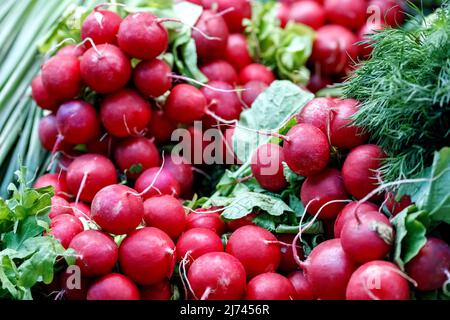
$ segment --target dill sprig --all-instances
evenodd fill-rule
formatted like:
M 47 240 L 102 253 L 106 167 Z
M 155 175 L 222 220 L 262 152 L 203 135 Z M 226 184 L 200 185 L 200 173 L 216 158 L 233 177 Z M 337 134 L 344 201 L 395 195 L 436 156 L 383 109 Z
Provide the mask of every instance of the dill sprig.
M 344 95 L 361 101 L 361 107 L 354 117 L 354 123 L 364 128 L 371 136 L 373 142 L 381 146 L 389 154 L 381 169 L 386 182 L 413 176 L 429 165 L 434 151 L 450 143 L 450 8 L 446 5 L 408 30 L 402 29 L 384 29 L 372 35 L 368 41 L 374 48 L 371 59 L 360 63 L 359 67 L 344 85 Z

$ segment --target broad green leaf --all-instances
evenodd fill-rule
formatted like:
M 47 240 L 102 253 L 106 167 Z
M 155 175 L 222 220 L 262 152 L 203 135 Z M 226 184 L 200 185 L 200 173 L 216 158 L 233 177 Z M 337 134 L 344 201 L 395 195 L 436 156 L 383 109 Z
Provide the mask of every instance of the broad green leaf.
M 45 229 L 38 224 L 38 217 L 30 216 L 25 219 L 18 222 L 18 226 L 16 230 L 11 231 L 5 234 L 3 240 L 6 247 L 17 250 L 21 249 L 24 242 L 31 238 L 33 238 L 41 234 Z
M 255 217 L 252 221 L 255 225 L 259 226 L 273 232 L 276 228 L 276 223 L 275 219 L 279 217 L 275 217 L 269 214 L 259 214 L 259 215 Z

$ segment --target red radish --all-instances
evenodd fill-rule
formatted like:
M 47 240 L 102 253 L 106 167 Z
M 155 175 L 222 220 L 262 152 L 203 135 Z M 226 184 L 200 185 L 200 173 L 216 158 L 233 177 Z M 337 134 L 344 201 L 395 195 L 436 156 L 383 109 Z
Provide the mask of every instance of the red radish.
M 333 117 L 333 110 L 336 106 L 335 100 L 328 98 L 315 98 L 303 107 L 301 111 L 297 116 L 297 122 L 302 123 L 311 124 L 319 129 L 328 137 L 330 133 L 330 130 Z
M 367 4 L 365 0 L 324 0 L 324 7 L 327 18 L 332 24 L 336 24 L 341 25 L 350 29 L 355 30 L 359 29 L 366 21 L 366 14 Z
M 106 97 L 101 103 L 100 116 L 102 123 L 107 131 L 114 136 L 119 137 L 126 137 L 136 135 L 138 135 L 145 130 L 151 118 L 151 106 L 145 99 L 132 89 L 123 89 Z
M 150 60 L 154 59 L 164 52 L 168 46 L 168 32 L 155 15 L 147 12 L 139 12 L 128 15 L 120 25 L 117 37 L 120 48 L 133 58 L 144 60 Z
M 120 25 L 122 21 L 121 17 L 116 13 L 110 10 L 106 10 L 94 9 L 92 13 L 89 14 L 83 22 L 81 28 L 81 36 L 84 41 L 87 38 L 91 38 L 95 44 L 105 44 L 103 43 L 117 44 L 117 35 Z M 89 41 L 85 45 L 90 46 Z
M 268 272 L 273 272 L 278 268 L 280 261 L 280 249 L 278 241 L 274 235 L 265 229 L 257 226 L 244 226 L 233 232 L 228 241 L 226 247 L 226 252 L 236 257 L 243 265 L 249 278 L 256 276 L 256 275 Z
M 284 175 L 284 168 L 282 163 L 285 161 L 283 150 L 278 144 L 267 143 L 260 146 L 254 153 L 251 159 L 251 170 L 253 175 L 261 186 L 265 189 L 274 192 L 284 189 L 288 184 Z
M 175 131 L 177 127 L 175 123 L 170 120 L 162 110 L 152 111 L 152 116 L 149 123 L 147 128 L 148 130 L 148 136 L 154 138 L 157 143 L 164 143 L 170 141 L 173 131 Z
M 239 119 L 240 114 L 242 110 L 242 106 L 238 96 L 236 92 L 221 92 L 207 87 L 203 87 L 201 91 L 206 99 L 208 106 L 209 111 L 213 113 L 217 116 L 223 119 L 228 120 L 234 120 Z M 221 81 L 212 81 L 208 84 L 213 87 L 224 90 L 233 90 L 233 86 L 225 82 Z M 206 127 L 214 126 L 218 121 L 208 114 L 204 118 L 203 122 Z
M 187 196 L 192 192 L 194 180 L 193 169 L 192 165 L 188 161 L 182 157 L 174 154 L 165 156 L 165 170 L 169 171 L 172 175 L 179 183 L 181 190 L 181 196 Z
M 136 192 L 132 189 L 126 186 L 117 184 L 108 186 L 100 190 L 95 196 L 92 202 L 91 209 L 91 218 L 105 231 L 116 235 L 127 234 L 135 229 L 142 221 L 144 214 L 144 209 L 143 202 L 140 196 L 135 195 Z
M 443 241 L 437 238 L 429 237 L 425 244 L 414 258 L 407 263 L 405 267 L 406 271 L 417 283 L 416 289 L 422 291 L 429 291 L 441 288 L 448 279 L 448 273 L 450 270 L 450 246 Z
M 86 220 L 88 220 L 90 217 L 90 213 L 91 211 L 89 206 L 81 202 L 76 203 L 74 202 L 73 202 L 69 204 L 72 208 L 73 213 L 72 214 L 80 219 L 82 218 Z
M 109 273 L 117 262 L 118 254 L 118 249 L 116 244 L 111 237 L 97 230 L 86 230 L 76 235 L 70 243 L 69 247 L 75 250 L 77 254 L 76 264 L 80 269 L 83 276 L 88 277 L 101 276 Z
M 247 41 L 245 36 L 239 33 L 233 33 L 235 34 L 230 34 L 228 39 L 227 46 L 225 53 L 225 58 L 235 69 L 239 71 L 248 65 L 252 63 L 252 59 L 248 50 Z
M 243 86 L 244 91 L 242 91 L 241 96 L 243 101 L 247 107 L 251 107 L 258 96 L 268 88 L 268 86 L 265 82 L 257 81 L 259 80 L 255 80 L 247 83 Z
M 274 81 L 275 81 L 275 77 L 272 71 L 267 67 L 261 64 L 254 63 L 247 66 L 241 70 L 239 76 L 239 80 L 241 84 L 245 84 L 251 81 L 260 81 L 269 85 Z
M 49 234 L 59 241 L 64 248 L 68 247 L 72 240 L 77 234 L 81 233 L 84 229 L 83 225 L 80 220 L 76 217 L 70 214 L 62 214 L 53 218 L 51 222 Z
M 361 264 L 371 261 L 382 259 L 391 251 L 393 243 L 395 239 L 394 230 L 387 217 L 377 211 L 369 211 L 361 215 L 355 214 L 355 219 L 348 220 L 344 225 L 341 232 L 341 243 L 344 250 L 348 257 L 354 261 Z
M 288 140 L 284 141 L 283 150 L 285 158 L 285 161 L 289 168 L 299 175 L 304 176 L 310 176 L 318 173 L 325 169 L 328 164 L 330 157 L 330 147 L 326 135 L 319 129 L 309 124 L 298 124 L 289 130 L 287 136 Z
M 224 252 L 224 247 L 221 239 L 216 233 L 209 229 L 203 228 L 192 228 L 183 233 L 178 240 L 176 244 L 177 257 L 177 261 L 180 262 L 184 260 L 190 263 L 205 254 L 211 252 Z
M 197 30 L 193 30 L 192 36 L 195 41 L 198 57 L 202 62 L 210 61 L 222 58 L 224 56 L 227 45 L 229 34 L 228 28 L 223 17 L 205 9 L 195 26 Z
M 193 86 L 186 84 L 179 84 L 174 87 L 167 99 L 165 107 L 166 115 L 173 121 L 178 123 L 189 124 L 196 120 L 201 120 L 205 113 L 206 109 L 206 99 L 201 91 Z
M 269 272 L 267 273 L 260 274 L 251 279 L 247 286 L 245 300 L 296 300 L 296 291 L 294 287 L 290 281 L 285 277 L 281 275 L 276 273 Z
M 31 91 L 32 97 L 38 106 L 44 109 L 52 111 L 56 111 L 59 105 L 58 102 L 53 95 L 49 93 L 49 92 L 44 85 L 42 80 L 42 76 L 38 75 L 33 79 L 31 84 L 32 92 Z
M 54 187 L 54 194 L 68 200 L 72 197 L 69 193 L 66 178 L 66 174 L 63 173 L 59 174 L 50 174 L 50 173 L 42 176 L 37 179 L 34 184 L 33 187 L 37 189 L 50 186 Z
M 246 277 L 245 270 L 239 260 L 229 254 L 222 252 L 211 252 L 203 255 L 194 261 L 188 271 L 188 280 L 197 299 L 210 300 L 234 300 L 241 299 L 244 293 L 246 286 Z
M 289 21 L 290 10 L 290 6 L 284 2 L 280 2 L 278 5 L 277 14 L 277 16 L 280 22 L 280 26 L 284 29 Z
M 110 274 L 106 275 L 94 282 L 89 289 L 87 295 L 87 300 L 140 300 L 140 294 L 138 289 L 134 283 L 127 277 L 121 274 L 115 273 Z
M 358 54 L 358 48 L 355 44 L 358 40 L 356 36 L 349 30 L 339 25 L 327 25 L 322 27 L 317 31 L 312 51 L 311 61 L 316 65 L 316 69 L 325 74 L 332 75 L 339 74 L 348 68 L 352 61 L 356 61 Z
M 218 81 L 227 83 L 234 86 L 238 81 L 238 76 L 236 71 L 232 65 L 226 61 L 222 60 L 215 60 L 217 61 L 210 62 L 204 65 L 200 68 L 201 72 L 207 77 L 210 82 L 214 81 Z M 211 83 L 208 85 L 215 87 L 215 85 Z
M 60 274 L 59 283 L 64 294 L 64 298 L 68 300 L 86 300 L 87 292 L 91 282 L 89 278 L 84 277 L 78 278 L 78 274 L 66 271 Z
M 302 264 L 302 268 L 318 299 L 325 300 L 340 300 L 344 299 L 348 281 L 358 266 L 347 256 L 342 248 L 340 239 L 326 240 L 314 248 L 308 257 L 306 261 Z
M 88 103 L 81 100 L 75 100 L 64 103 L 60 106 L 56 115 L 57 127 L 58 131 L 66 142 L 74 144 L 84 144 L 94 139 L 99 135 L 100 129 L 100 125 L 96 110 L 93 106 Z
M 386 194 L 385 192 L 385 205 L 387 209 L 392 216 L 396 215 L 411 205 L 412 203 L 410 196 L 406 195 L 403 195 L 400 200 L 401 201 L 396 201 L 395 195 L 391 192 L 387 192 Z
M 202 4 L 202 0 L 177 0 L 177 2 L 179 2 L 186 1 L 194 4 L 199 5 L 201 6 Z
M 135 67 L 133 75 L 133 79 L 134 83 L 139 91 L 146 97 L 155 98 L 159 97 L 171 89 L 172 85 L 171 70 L 170 66 L 162 60 L 155 59 L 150 61 L 142 61 Z
M 337 169 L 329 168 L 322 171 L 321 173 L 308 177 L 303 184 L 301 188 L 301 199 L 304 206 L 307 206 L 307 212 L 312 215 L 316 215 L 321 208 L 322 209 L 317 219 L 327 220 L 336 218 L 340 211 L 344 208 L 345 204 L 344 202 L 339 202 L 327 204 L 329 202 L 337 200 L 345 200 L 349 197 L 344 185 L 341 174 Z
M 384 24 L 376 19 L 372 22 L 367 21 L 360 29 L 357 34 L 359 39 L 359 41 L 365 41 L 369 40 L 369 35 L 374 33 L 377 31 L 381 30 L 385 27 Z M 373 50 L 373 48 L 370 44 L 366 43 L 368 44 L 360 44 L 359 47 L 360 56 L 364 58 L 368 58 L 371 54 Z
M 91 202 L 97 192 L 101 190 L 103 187 L 117 183 L 117 174 L 113 163 L 107 158 L 103 156 L 94 154 L 86 154 L 75 159 L 69 166 L 67 172 L 67 185 L 71 193 L 77 195 L 81 201 Z
M 204 164 L 204 153 L 206 149 L 210 144 L 211 142 L 207 141 L 203 134 L 205 133 L 202 129 L 202 127 L 192 126 L 187 129 L 188 130 L 186 138 L 187 140 L 183 140 L 183 145 L 185 142 L 183 153 L 183 157 L 185 157 L 188 162 L 194 165 L 200 165 Z M 186 155 L 185 150 L 191 153 Z
M 70 144 L 67 143 L 60 137 L 57 145 L 58 135 L 57 122 L 56 115 L 50 114 L 41 119 L 39 123 L 38 132 L 39 139 L 42 145 L 46 150 L 51 151 L 55 151 L 66 150 L 70 148 Z
M 114 150 L 116 145 L 116 139 L 107 133 L 104 133 L 95 139 L 91 141 L 86 145 L 88 154 L 89 153 L 94 153 L 104 155 L 108 157 L 110 157 Z
M 346 290 L 346 300 L 409 300 L 410 296 L 408 283 L 398 267 L 393 263 L 385 261 L 371 261 L 361 266 L 355 271 L 351 277 Z
M 317 30 L 325 24 L 326 16 L 325 9 L 321 5 L 314 1 L 310 0 L 305 0 L 303 1 L 299 1 L 295 3 L 290 7 L 289 14 L 289 20 L 294 22 L 303 24 Z
M 257 215 L 256 213 L 250 213 L 244 217 L 239 219 L 227 221 L 227 226 L 230 231 L 234 231 L 240 228 L 241 227 L 250 225 L 254 225 L 253 220 Z
M 350 220 L 355 219 L 355 209 L 358 208 L 357 212 L 358 216 L 360 216 L 367 212 L 372 211 L 377 211 L 378 207 L 374 204 L 367 202 L 361 203 L 358 207 L 358 202 L 354 201 L 345 206 L 339 213 L 335 221 L 334 226 L 334 238 L 340 238 L 342 229 L 346 222 Z
M 312 287 L 310 283 L 303 273 L 302 271 L 295 271 L 288 276 L 288 278 L 294 287 L 296 291 L 296 299 L 299 300 L 316 300 L 316 296 L 315 295 Z
M 246 19 L 250 19 L 252 14 L 251 3 L 247 0 L 203 0 L 203 6 L 206 8 L 212 8 L 217 5 L 218 12 L 226 12 L 223 16 L 225 20 L 227 25 L 231 32 L 237 32 L 241 33 L 244 31 L 243 20 Z
M 172 196 L 168 195 L 163 195 L 161 196 L 154 197 L 147 199 L 144 203 L 144 219 L 146 226 L 158 228 L 163 231 L 174 240 L 178 238 L 184 230 L 186 222 L 186 215 L 183 207 L 179 200 Z
M 347 157 L 342 168 L 342 175 L 346 188 L 350 193 L 353 196 L 357 199 L 361 199 L 363 198 L 377 187 L 379 171 L 382 160 L 386 155 L 380 147 L 372 144 L 365 145 L 362 145 L 352 150 Z M 380 196 L 373 197 L 377 200 Z
M 145 200 L 153 196 L 162 195 L 171 195 L 175 197 L 178 197 L 181 191 L 181 188 L 179 183 L 169 171 L 165 169 L 161 170 L 157 166 L 146 170 L 140 175 L 135 184 L 135 189 L 140 193 L 147 191 L 142 195 Z M 152 188 L 146 191 L 152 184 L 153 184 Z
M 149 168 L 158 166 L 160 162 L 159 152 L 157 148 L 151 140 L 141 137 L 131 137 L 122 141 L 115 147 L 114 158 L 117 165 L 121 171 L 126 172 L 127 176 L 133 179 L 137 179 L 142 172 Z
M 212 207 L 210 208 L 203 208 L 197 209 L 193 212 L 187 215 L 187 221 L 186 225 L 185 230 L 196 228 L 206 228 L 211 230 L 215 232 L 220 236 L 225 232 L 226 226 L 224 221 L 220 218 L 220 213 L 216 212 L 207 212 L 210 211 L 217 211 L 218 207 Z
M 289 273 L 298 269 L 299 267 L 294 258 L 292 245 L 295 235 L 291 234 L 280 234 L 276 236 L 280 242 L 280 251 L 281 255 L 280 264 L 278 270 L 284 273 Z M 297 244 L 297 253 L 300 259 L 304 259 L 303 249 Z
M 80 93 L 82 84 L 80 69 L 80 62 L 78 58 L 71 56 L 63 56 L 55 56 L 49 59 L 42 67 L 42 71 L 41 75 L 45 90 L 51 97 L 57 101 L 61 101 L 73 99 Z
M 371 19 L 375 21 L 381 20 L 381 23 L 385 24 L 392 27 L 401 26 L 405 19 L 405 15 L 404 8 L 407 2 L 403 0 L 371 0 L 369 2 L 367 11 L 369 22 Z
M 83 45 L 68 45 L 63 47 L 55 54 L 58 56 L 64 56 L 64 55 L 68 56 L 81 57 L 84 53 L 86 50 L 85 46 Z
M 333 83 L 332 79 L 328 77 L 317 72 L 312 75 L 311 76 L 309 82 L 307 86 L 307 89 L 313 93 L 316 93 L 322 89 L 332 84 Z
M 367 135 L 363 133 L 361 128 L 351 125 L 352 122 L 351 118 L 357 111 L 359 106 L 357 101 L 353 99 L 338 100 L 333 113 L 333 118 L 331 124 L 330 139 L 331 137 L 331 144 L 336 147 L 346 149 L 352 149 L 364 143 L 368 139 Z
M 81 59 L 81 75 L 84 81 L 90 88 L 99 93 L 104 94 L 113 93 L 126 85 L 130 79 L 132 70 L 129 58 L 117 47 L 111 44 L 98 45 L 96 48 L 91 48 L 84 53 Z
M 71 215 L 73 214 L 72 210 L 68 201 L 61 197 L 57 196 L 53 196 L 51 199 L 51 209 L 49 213 L 49 218 L 52 219 L 60 215 L 66 214 Z
M 170 300 L 172 296 L 172 292 L 170 283 L 167 279 L 153 285 L 142 287 L 140 291 L 141 300 Z
M 129 276 L 133 281 L 141 285 L 152 285 L 171 277 L 174 267 L 176 258 L 175 245 L 168 235 L 159 229 L 151 227 L 147 227 L 133 231 L 123 241 L 119 250 L 119 260 L 121 269 L 125 275 Z

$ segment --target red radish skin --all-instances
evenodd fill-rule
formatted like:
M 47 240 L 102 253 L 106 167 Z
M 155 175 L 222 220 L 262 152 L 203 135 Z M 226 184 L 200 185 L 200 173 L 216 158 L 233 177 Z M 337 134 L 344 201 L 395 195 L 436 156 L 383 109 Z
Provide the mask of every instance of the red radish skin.
M 110 274 L 106 275 L 94 282 L 89 289 L 87 293 L 87 300 L 140 300 L 140 294 L 138 289 L 134 283 L 127 277 L 121 274 L 115 273 Z
M 221 58 L 224 56 L 227 45 L 229 34 L 228 28 L 223 17 L 205 9 L 195 26 L 197 30 L 193 30 L 192 35 L 196 45 L 198 59 L 204 62 L 216 60 Z M 206 34 L 209 38 L 205 38 Z
M 226 226 L 224 221 L 220 218 L 220 213 L 216 212 L 218 208 L 216 207 L 209 208 L 205 208 L 197 209 L 193 212 L 187 215 L 187 221 L 185 230 L 189 230 L 195 228 L 206 228 L 212 230 L 220 236 L 225 232 Z M 214 212 L 207 212 L 212 211 Z
M 77 301 L 86 300 L 87 292 L 89 287 L 91 283 L 91 279 L 85 277 L 81 277 L 81 279 L 77 279 L 78 274 L 66 271 L 61 273 L 59 278 L 59 282 L 61 289 L 64 293 L 64 298 L 70 301 Z
M 317 30 L 325 24 L 326 16 L 324 8 L 316 2 L 311 0 L 307 0 L 294 3 L 290 8 L 289 13 L 289 20 L 306 25 L 312 28 Z
M 349 220 L 356 219 L 355 213 L 355 209 L 358 208 L 357 213 L 359 217 L 369 211 L 378 211 L 378 206 L 372 203 L 368 202 L 361 203 L 358 207 L 358 201 L 353 201 L 345 206 L 339 213 L 335 221 L 334 226 L 334 238 L 340 238 L 342 229 L 343 227 Z
M 90 216 L 90 212 L 91 212 L 90 208 L 87 204 L 80 202 L 77 203 L 73 202 L 69 204 L 72 208 L 72 214 L 80 219 L 82 218 L 86 220 L 89 220 Z
M 213 231 L 209 229 L 203 228 L 192 228 L 183 233 L 176 243 L 177 259 L 178 262 L 185 261 L 189 263 L 193 262 L 198 258 L 207 253 L 212 252 L 224 252 L 224 247 L 221 238 Z
M 55 54 L 58 56 L 70 56 L 77 57 L 77 58 L 82 56 L 86 50 L 85 46 L 83 45 L 68 45 L 63 47 Z
M 95 108 L 90 104 L 81 100 L 75 100 L 64 103 L 60 106 L 56 115 L 57 125 L 58 131 L 65 141 L 72 144 L 84 144 L 96 138 L 100 132 L 100 123 Z
M 116 184 L 108 186 L 100 190 L 95 196 L 92 202 L 91 209 L 91 218 L 105 231 L 117 235 L 127 234 L 134 230 L 142 221 L 144 214 L 144 206 L 141 197 L 136 194 L 135 190 L 123 185 Z
M 179 200 L 172 196 L 168 195 L 161 195 L 163 196 L 154 197 L 147 199 L 144 203 L 144 219 L 146 226 L 158 228 L 163 231 L 174 240 L 178 238 L 184 230 L 186 222 L 186 214 L 182 205 Z
M 253 225 L 254 225 L 253 220 L 257 215 L 256 213 L 250 213 L 244 217 L 239 219 L 227 221 L 227 226 L 230 231 L 234 231 L 244 226 Z
M 213 7 L 217 5 L 218 12 L 223 12 L 227 10 L 229 11 L 223 16 L 230 31 L 242 33 L 244 31 L 243 20 L 246 19 L 250 19 L 252 14 L 251 3 L 247 0 L 203 0 L 203 6 L 208 9 Z
M 129 15 L 122 21 L 117 35 L 119 47 L 133 58 L 144 60 L 150 60 L 154 59 L 163 53 L 168 48 L 168 32 L 155 15 L 145 12 L 138 12 Z
M 353 273 L 358 266 L 347 256 L 342 248 L 341 243 L 339 239 L 334 239 L 323 242 L 314 248 L 306 260 L 303 264 L 302 268 L 318 299 L 325 300 L 341 300 L 345 299 L 345 294 L 348 282 Z
M 146 227 L 134 231 L 127 236 L 123 241 L 119 249 L 119 261 L 122 272 L 129 277 L 135 282 L 141 285 L 153 285 L 171 277 L 175 264 L 176 257 L 175 246 L 173 242 L 167 234 L 156 228 Z
M 333 83 L 332 79 L 328 77 L 317 72 L 312 75 L 311 75 L 307 88 L 310 92 L 314 93 L 314 94 L 330 85 L 334 84 Z
M 270 272 L 268 273 L 264 273 L 256 276 L 248 283 L 247 288 L 245 299 L 248 300 L 296 300 L 296 291 L 294 287 L 290 281 L 285 277 L 279 274 Z
M 280 242 L 280 264 L 278 268 L 283 274 L 287 274 L 294 271 L 298 269 L 299 267 L 294 258 L 293 250 L 292 245 L 295 235 L 291 234 L 281 234 L 276 236 Z M 299 260 L 304 258 L 303 249 L 300 245 L 297 245 L 297 252 Z
M 130 136 L 135 136 L 145 131 L 146 128 L 151 119 L 152 113 L 150 104 L 141 96 L 136 91 L 129 89 L 123 89 L 106 97 L 101 103 L 100 116 L 102 122 L 106 130 L 113 136 L 122 138 Z
M 238 76 L 236 71 L 232 65 L 226 61 L 222 60 L 218 60 L 207 63 L 200 68 L 201 72 L 207 77 L 210 82 L 214 81 L 218 81 L 227 83 L 234 86 L 238 81 Z M 209 83 L 210 86 L 215 87 L 213 83 Z
M 386 208 L 392 216 L 394 216 L 398 214 L 405 209 L 411 205 L 412 203 L 410 196 L 406 195 L 403 195 L 399 201 L 396 201 L 396 199 L 395 195 L 391 192 L 386 192 L 385 195 L 385 204 Z
M 260 146 L 254 153 L 251 159 L 251 170 L 253 175 L 261 186 L 268 191 L 276 192 L 285 188 L 288 184 L 284 174 L 283 162 L 285 161 L 283 150 L 279 145 L 268 143 Z
M 178 197 L 181 191 L 181 188 L 179 183 L 169 171 L 164 169 L 160 171 L 160 167 L 156 167 L 145 170 L 136 181 L 135 188 L 139 193 L 143 193 L 153 182 L 153 187 L 149 190 L 145 192 L 142 196 L 145 199 L 155 196 L 162 195 L 170 195 L 176 197 Z
M 342 171 L 342 175 L 346 188 L 354 198 L 361 199 L 363 198 L 377 187 L 378 181 L 377 175 L 383 158 L 385 158 L 385 154 L 380 147 L 372 144 L 368 144 L 366 145 L 362 145 L 352 150 L 347 157 L 343 165 Z M 373 198 L 378 199 L 382 197 L 382 195 L 378 195 Z
M 268 88 L 268 85 L 264 82 L 259 81 L 255 80 L 257 81 L 251 81 L 245 84 L 243 88 L 245 90 L 241 92 L 242 101 L 246 104 L 245 105 L 250 108 L 259 95 L 263 92 Z
M 302 202 L 305 207 L 309 204 L 307 212 L 312 215 L 316 215 L 322 206 L 323 208 L 318 217 L 318 219 L 327 220 L 336 218 L 340 211 L 344 208 L 345 204 L 344 202 L 331 203 L 323 207 L 326 204 L 331 201 L 340 200 L 345 200 L 349 198 L 349 196 L 345 188 L 341 174 L 337 169 L 329 168 L 316 175 L 310 176 L 306 179 L 301 188 L 301 198 Z
M 69 247 L 75 250 L 77 254 L 76 265 L 80 268 L 82 277 L 93 277 L 108 274 L 112 270 L 116 263 L 118 258 L 118 249 L 116 244 L 111 237 L 97 230 L 88 230 L 80 233 L 75 236 L 70 243 Z
M 380 15 L 381 22 L 387 25 L 392 27 L 401 26 L 405 19 L 405 13 L 404 8 L 406 5 L 406 1 L 402 0 L 371 0 L 368 4 L 368 9 L 367 14 L 370 21 L 372 15 L 376 14 Z
M 326 135 L 319 129 L 309 124 L 299 124 L 290 129 L 287 135 L 289 140 L 284 141 L 283 150 L 286 162 L 290 169 L 299 175 L 304 176 L 309 176 L 317 174 L 327 167 L 330 157 L 330 147 Z
M 344 250 L 350 259 L 361 264 L 371 261 L 382 259 L 391 251 L 395 236 L 394 231 L 387 217 L 377 211 L 369 211 L 360 216 L 355 216 L 355 219 L 351 219 L 344 224 L 341 233 L 341 243 Z
M 49 218 L 52 219 L 60 215 L 65 214 L 71 215 L 73 214 L 72 210 L 68 201 L 61 197 L 57 196 L 53 196 L 51 200 L 51 209 L 49 213 Z
M 443 286 L 444 282 L 448 280 L 448 273 L 450 270 L 450 246 L 443 241 L 437 238 L 429 237 L 424 245 L 415 257 L 406 264 L 405 268 L 408 275 L 414 279 L 417 283 L 416 289 L 422 291 L 429 291 L 441 288 Z
M 164 109 L 167 116 L 173 121 L 177 123 L 189 124 L 197 120 L 201 120 L 205 114 L 206 108 L 206 99 L 202 92 L 193 86 L 186 84 L 179 84 L 174 87 L 167 99 Z
M 147 128 L 148 132 L 147 136 L 155 139 L 155 142 L 160 143 L 164 143 L 170 141 L 172 136 L 173 131 L 177 130 L 177 125 L 168 118 L 165 113 L 161 110 L 157 110 L 152 112 L 152 116 L 149 123 Z
M 261 64 L 254 63 L 247 66 L 240 71 L 239 78 L 241 84 L 245 84 L 251 81 L 260 81 L 268 85 L 275 81 L 275 77 L 272 71 L 267 67 Z
M 116 146 L 114 154 L 115 162 L 121 171 L 126 173 L 127 176 L 132 179 L 137 179 L 142 172 L 149 168 L 158 166 L 160 163 L 160 158 L 158 149 L 151 140 L 141 137 L 132 137 L 122 141 Z
M 116 13 L 112 11 L 108 10 L 94 9 L 92 13 L 89 14 L 83 22 L 81 28 L 81 36 L 84 41 L 87 38 L 91 38 L 96 45 L 108 43 L 113 44 L 117 44 L 117 35 L 120 25 L 122 21 L 121 17 Z M 84 43 L 88 48 L 92 45 L 88 42 Z
M 53 95 L 49 93 L 48 89 L 44 86 L 41 75 L 39 75 L 33 79 L 31 85 L 32 92 L 31 92 L 33 100 L 35 101 L 38 106 L 44 109 L 52 111 L 56 111 L 60 105 Z
M 192 193 L 193 189 L 194 180 L 193 169 L 192 165 L 184 158 L 180 156 L 174 154 L 165 156 L 165 170 L 171 173 L 174 178 L 179 182 L 180 188 L 180 192 L 181 196 L 188 196 Z
M 352 149 L 366 142 L 368 138 L 361 128 L 351 125 L 351 117 L 357 112 L 359 105 L 357 101 L 352 99 L 347 99 L 343 100 L 338 100 L 333 111 L 333 118 L 331 124 L 330 139 L 333 146 L 344 149 Z
M 280 261 L 280 247 L 276 238 L 272 233 L 258 226 L 244 226 L 233 232 L 228 241 L 226 247 L 226 252 L 237 258 L 243 265 L 246 271 L 247 276 L 251 278 L 259 274 L 269 272 L 273 272 L 278 268 Z
M 100 136 L 95 139 L 91 141 L 86 145 L 88 153 L 92 153 L 99 154 L 109 157 L 112 155 L 117 143 L 117 140 L 112 136 L 107 133 L 101 133 Z
M 77 195 L 79 194 L 79 200 L 87 202 L 91 202 L 97 192 L 101 190 L 102 188 L 116 183 L 117 181 L 117 174 L 113 163 L 107 158 L 101 155 L 91 154 L 86 154 L 75 159 L 69 166 L 67 172 L 67 184 L 68 188 L 72 194 Z M 83 180 L 85 180 L 84 186 L 82 186 Z
M 333 24 L 341 25 L 350 29 L 355 30 L 359 29 L 366 21 L 366 16 L 367 4 L 365 0 L 324 0 L 324 7 L 327 19 Z
M 235 33 L 229 35 L 229 36 L 225 53 L 225 58 L 238 72 L 253 62 L 248 49 L 247 41 L 245 36 L 239 33 Z
M 54 194 L 68 200 L 72 197 L 69 193 L 69 189 L 67 184 L 66 175 L 65 173 L 57 174 L 58 173 L 52 174 L 49 173 L 42 176 L 37 179 L 33 186 L 33 187 L 37 189 L 50 186 L 54 187 Z
M 183 149 L 183 155 L 187 160 L 190 163 L 194 165 L 203 165 L 205 160 L 203 155 L 206 149 L 210 144 L 211 142 L 206 140 L 204 136 L 204 132 L 201 127 L 196 126 L 192 126 L 187 129 L 188 130 L 188 134 L 186 138 L 188 140 L 182 142 L 185 143 L 185 148 L 191 153 L 187 155 Z
M 280 2 L 279 4 L 278 2 L 277 15 L 277 16 L 280 22 L 280 26 L 284 29 L 289 21 L 290 10 L 290 6 L 284 2 Z
M 97 46 L 97 52 L 95 48 L 91 48 L 84 53 L 81 59 L 81 75 L 83 80 L 90 88 L 98 93 L 105 94 L 113 93 L 126 85 L 131 77 L 132 70 L 130 60 L 121 49 L 111 44 L 105 44 Z
M 371 261 L 361 266 L 355 271 L 351 277 L 346 290 L 346 300 L 410 300 L 410 294 L 408 282 L 401 274 L 400 269 L 393 263 L 385 261 Z
M 59 132 L 58 134 L 56 115 L 50 114 L 41 119 L 39 123 L 38 132 L 39 139 L 43 148 L 51 152 L 56 151 L 66 150 L 70 148 L 70 144 L 66 143 L 62 137 L 59 137 L 58 145 L 56 145 L 58 138 Z
M 133 77 L 133 81 L 140 93 L 147 97 L 154 98 L 160 97 L 165 93 L 170 90 L 172 86 L 171 69 L 169 65 L 165 62 L 159 59 L 155 59 L 150 61 L 142 61 L 138 64 L 134 70 Z
M 298 123 L 304 123 L 312 125 L 319 129 L 328 137 L 330 134 L 330 130 L 333 117 L 333 113 L 332 111 L 336 106 L 336 102 L 329 98 L 315 98 L 303 107 L 301 111 L 296 117 Z
M 203 255 L 193 262 L 188 272 L 188 280 L 197 299 L 203 298 L 209 300 L 236 300 L 241 299 L 244 294 L 246 286 L 246 275 L 245 270 L 239 260 L 229 254 L 222 252 L 211 252 Z
M 72 240 L 77 234 L 81 233 L 84 229 L 83 225 L 78 218 L 70 214 L 62 214 L 53 218 L 50 225 L 50 230 L 49 234 L 59 241 L 64 248 L 68 248 L 68 247 Z
M 82 79 L 80 68 L 80 62 L 78 58 L 71 56 L 63 56 L 55 56 L 49 59 L 42 67 L 42 71 L 41 75 L 45 90 L 51 97 L 57 101 L 63 101 L 72 99 L 79 95 L 82 85 Z
M 146 286 L 141 288 L 140 291 L 141 300 L 170 300 L 172 296 L 172 292 L 170 283 L 168 280 L 164 280 L 156 284 L 150 286 Z
M 289 274 L 288 278 L 294 287 L 296 292 L 296 300 L 316 300 L 317 298 L 314 293 L 313 289 L 307 278 L 305 276 L 302 271 L 296 271 Z

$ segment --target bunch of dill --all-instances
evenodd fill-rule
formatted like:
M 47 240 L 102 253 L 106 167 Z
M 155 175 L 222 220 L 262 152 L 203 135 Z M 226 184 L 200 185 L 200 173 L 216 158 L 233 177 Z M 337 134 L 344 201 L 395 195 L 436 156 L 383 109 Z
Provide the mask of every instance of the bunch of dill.
M 360 63 L 359 67 L 344 85 L 344 95 L 359 100 L 362 105 L 354 117 L 354 123 L 364 128 L 372 136 L 372 141 L 380 146 L 387 152 L 388 156 L 382 167 L 382 173 L 386 182 L 413 176 L 429 165 L 434 151 L 450 143 L 450 7 L 446 5 L 433 14 L 409 29 L 385 29 L 374 34 L 369 40 L 374 49 L 371 59 Z

